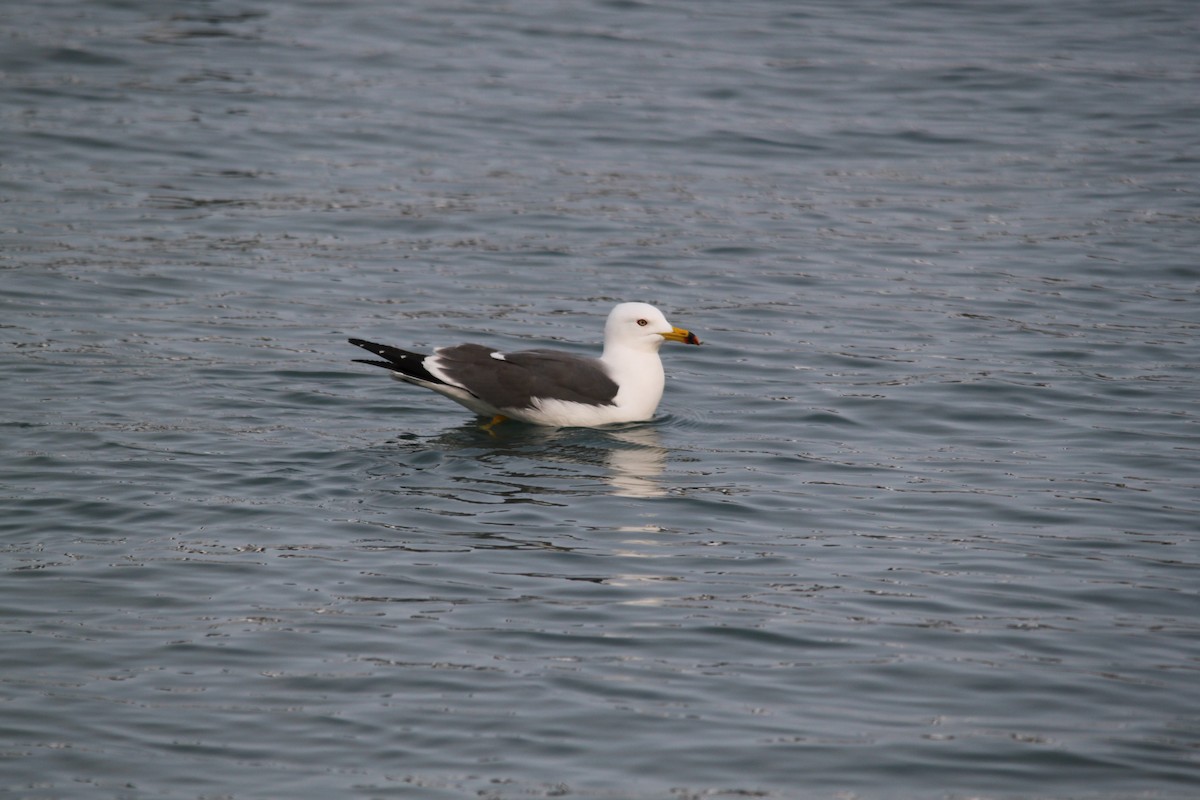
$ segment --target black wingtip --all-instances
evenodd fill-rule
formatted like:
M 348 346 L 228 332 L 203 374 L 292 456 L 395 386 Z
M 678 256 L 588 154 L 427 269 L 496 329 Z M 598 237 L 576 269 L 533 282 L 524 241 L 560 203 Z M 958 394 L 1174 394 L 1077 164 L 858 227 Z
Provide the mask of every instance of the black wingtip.
M 396 360 L 403 360 L 409 357 L 418 355 L 389 346 L 370 341 L 357 338 L 350 338 L 346 341 L 353 345 L 367 350 L 373 354 L 387 359 Z
M 396 371 L 396 366 L 390 362 L 377 360 L 361 359 L 352 359 L 353 362 L 358 363 L 362 363 L 376 366 L 391 370 Z
M 353 359 L 353 361 L 380 367 L 432 384 L 439 384 L 444 382 L 431 374 L 424 366 L 425 355 L 407 351 L 391 346 L 356 338 L 348 338 L 348 342 L 386 360 Z

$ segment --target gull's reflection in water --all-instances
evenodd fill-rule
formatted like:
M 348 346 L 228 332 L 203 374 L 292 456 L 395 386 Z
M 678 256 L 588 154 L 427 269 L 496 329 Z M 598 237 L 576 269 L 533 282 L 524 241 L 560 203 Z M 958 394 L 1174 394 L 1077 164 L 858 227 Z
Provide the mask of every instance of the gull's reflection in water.
M 423 448 L 433 447 L 449 453 L 471 452 L 481 461 L 494 462 L 496 456 L 505 457 L 507 480 L 528 478 L 528 489 L 535 494 L 554 493 L 554 489 L 543 481 L 553 473 L 564 480 L 559 487 L 562 492 L 579 492 L 578 476 L 598 471 L 613 495 L 638 498 L 660 497 L 668 494 L 661 479 L 666 467 L 669 451 L 661 445 L 659 432 L 652 424 L 636 423 L 591 429 L 579 428 L 549 428 L 508 422 L 486 433 L 473 421 L 422 441 Z M 564 464 L 578 467 L 567 474 L 555 469 L 552 473 L 522 468 L 521 463 L 533 462 L 543 467 L 557 468 Z M 408 449 L 417 444 L 411 439 L 403 443 Z
M 605 432 L 615 444 L 607 450 L 608 483 L 612 486 L 614 496 L 649 498 L 664 496 L 666 492 L 660 479 L 665 469 L 668 451 L 660 445 L 660 438 L 658 430 L 647 425 L 640 425 Z

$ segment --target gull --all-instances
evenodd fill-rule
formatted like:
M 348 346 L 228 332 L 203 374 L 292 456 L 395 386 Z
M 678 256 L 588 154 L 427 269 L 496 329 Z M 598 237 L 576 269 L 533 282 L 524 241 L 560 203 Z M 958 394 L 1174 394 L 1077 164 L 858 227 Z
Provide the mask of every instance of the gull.
M 483 427 L 487 430 L 508 419 L 539 425 L 561 427 L 592 427 L 649 420 L 655 413 L 663 394 L 665 378 L 658 350 L 666 340 L 699 346 L 700 340 L 690 331 L 672 326 L 658 309 L 646 303 L 634 302 L 617 304 L 606 319 L 602 356 L 593 358 L 547 349 L 504 352 L 482 345 L 469 343 L 438 348 L 428 355 L 355 338 L 347 340 L 384 360 L 353 359 L 390 370 L 393 378 L 434 391 L 491 420 Z

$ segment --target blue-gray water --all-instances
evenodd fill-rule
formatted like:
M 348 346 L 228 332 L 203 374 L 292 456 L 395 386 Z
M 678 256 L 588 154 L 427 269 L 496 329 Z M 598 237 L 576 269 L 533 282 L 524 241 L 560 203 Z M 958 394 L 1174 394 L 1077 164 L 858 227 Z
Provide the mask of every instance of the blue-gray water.
M 38 2 L 0 9 L 0 485 L 0 796 L 30 798 L 843 798 L 1194 798 L 1200 784 L 1200 312 L 1200 17 L 1193 2 L 426 2 Z M 650 300 L 706 341 L 702 348 L 664 346 L 668 393 L 655 421 L 601 432 L 505 426 L 489 437 L 463 409 L 356 363 L 347 335 L 421 347 L 465 341 L 594 351 L 610 305 Z

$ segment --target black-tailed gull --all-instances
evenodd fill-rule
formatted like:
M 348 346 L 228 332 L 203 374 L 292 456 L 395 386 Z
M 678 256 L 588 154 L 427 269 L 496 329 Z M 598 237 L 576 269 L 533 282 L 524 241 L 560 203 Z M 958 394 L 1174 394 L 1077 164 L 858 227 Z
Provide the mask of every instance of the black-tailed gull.
M 393 378 L 440 393 L 482 416 L 491 416 L 488 428 L 508 418 L 540 425 L 589 427 L 651 419 L 664 393 L 664 371 L 657 351 L 665 340 L 700 345 L 700 341 L 689 331 L 672 326 L 658 309 L 646 303 L 621 303 L 612 310 L 606 321 L 603 353 L 598 360 L 553 350 L 537 349 L 506 353 L 476 343 L 437 348 L 431 356 L 354 338 L 348 341 L 386 360 L 354 359 L 391 370 Z

